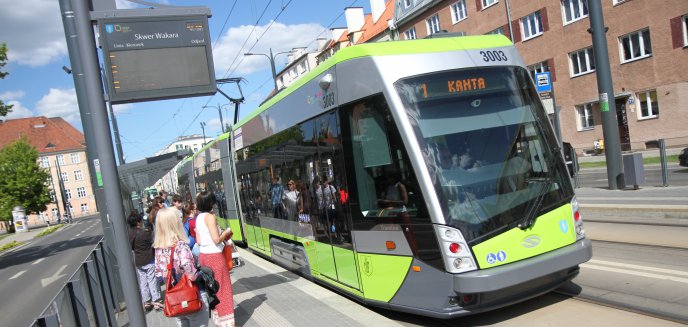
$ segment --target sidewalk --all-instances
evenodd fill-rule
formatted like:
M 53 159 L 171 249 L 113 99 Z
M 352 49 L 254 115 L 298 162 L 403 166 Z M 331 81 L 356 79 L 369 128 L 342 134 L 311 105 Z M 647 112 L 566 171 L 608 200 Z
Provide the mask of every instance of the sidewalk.
M 43 226 L 38 226 L 30 228 L 28 232 L 17 232 L 4 236 L 8 233 L 4 232 L 0 232 L 0 237 L 6 236 L 0 239 L 0 247 L 6 244 L 12 243 L 13 241 L 20 242 L 28 242 L 32 241 L 35 237 L 48 227 L 47 225 Z M 27 245 L 25 244 L 12 248 L 0 253 L 0 255 L 13 251 L 21 247 Z M 55 226 L 54 224 L 50 226 Z
M 403 326 L 358 303 L 291 272 L 287 271 L 263 258 L 257 256 L 249 251 L 238 248 L 244 264 L 232 270 L 231 275 L 234 297 L 236 326 L 255 327 L 283 326 L 344 327 L 369 326 Z M 153 310 L 146 314 L 147 325 L 151 327 L 176 326 L 174 319 L 165 317 L 162 312 Z M 118 326 L 129 326 L 126 311 L 119 314 Z M 215 326 L 212 322 L 208 326 Z
M 638 189 L 610 190 L 602 188 L 585 187 L 576 189 L 575 191 L 584 219 L 588 221 L 621 219 L 625 222 L 675 225 L 682 226 L 688 226 L 688 186 L 671 186 L 667 187 L 649 186 Z

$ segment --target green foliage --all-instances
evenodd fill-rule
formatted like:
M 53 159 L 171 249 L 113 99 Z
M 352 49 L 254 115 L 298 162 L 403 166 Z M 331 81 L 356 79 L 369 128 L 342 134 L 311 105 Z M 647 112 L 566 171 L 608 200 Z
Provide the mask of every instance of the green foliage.
M 10 249 L 21 245 L 25 243 L 23 242 L 11 241 L 13 242 L 8 243 L 4 245 L 0 246 L 0 253 Z
M 37 235 L 36 234 L 35 238 L 38 238 L 52 233 L 56 231 L 62 227 L 62 225 L 59 225 L 55 226 L 49 227 L 45 229 Z
M 7 54 L 7 48 L 5 43 L 0 43 L 0 79 L 4 79 L 4 77 L 9 74 L 8 73 L 2 71 L 2 68 L 6 65 L 7 57 L 6 52 Z M 9 104 L 9 105 L 4 104 L 4 103 L 0 98 L 0 116 L 5 116 L 10 112 L 13 105 Z
M 0 150 L 0 194 L 0 220 L 8 221 L 12 219 L 12 209 L 16 206 L 20 205 L 24 207 L 28 213 L 36 213 L 46 210 L 46 204 L 50 202 L 49 191 L 47 184 L 49 176 L 48 171 L 40 167 L 37 161 L 38 157 L 38 152 L 23 136 L 21 139 L 10 144 Z

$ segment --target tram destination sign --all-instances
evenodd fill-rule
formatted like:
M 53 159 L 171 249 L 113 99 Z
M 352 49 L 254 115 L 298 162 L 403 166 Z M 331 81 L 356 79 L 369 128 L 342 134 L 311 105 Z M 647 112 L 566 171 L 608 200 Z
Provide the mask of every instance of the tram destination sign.
M 211 44 L 208 27 L 207 15 L 187 15 L 179 16 L 128 17 L 98 19 L 98 25 L 103 56 L 109 97 L 113 104 L 158 100 L 215 94 L 216 90 Z

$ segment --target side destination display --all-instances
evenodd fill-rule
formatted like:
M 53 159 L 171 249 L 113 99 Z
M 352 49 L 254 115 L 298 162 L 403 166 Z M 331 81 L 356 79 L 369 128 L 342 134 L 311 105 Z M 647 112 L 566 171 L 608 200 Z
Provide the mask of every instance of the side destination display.
M 206 15 L 189 15 L 183 16 L 130 17 L 100 19 L 98 25 L 107 81 L 108 93 L 113 104 L 156 100 L 215 94 L 216 90 L 211 44 L 208 28 L 208 20 Z

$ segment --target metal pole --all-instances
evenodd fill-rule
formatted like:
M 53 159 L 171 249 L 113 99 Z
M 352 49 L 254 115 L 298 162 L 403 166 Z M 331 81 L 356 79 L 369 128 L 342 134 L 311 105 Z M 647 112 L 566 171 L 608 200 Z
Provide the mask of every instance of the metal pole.
M 223 118 L 221 110 L 221 106 L 218 102 L 218 107 L 217 107 L 219 115 L 221 126 L 221 131 L 223 135 L 225 132 L 225 128 L 223 120 Z
M 71 213 L 68 209 L 68 201 L 66 197 L 66 193 L 64 185 L 64 182 L 62 178 L 60 166 L 59 162 L 56 158 L 55 162 L 58 176 L 58 185 L 60 189 L 60 191 L 62 202 L 63 208 L 63 212 L 67 217 L 71 217 Z M 60 221 L 60 217 L 58 215 L 58 221 Z
M 511 16 L 510 9 L 509 0 L 505 0 L 505 4 L 507 19 L 507 24 L 509 31 L 509 38 L 512 42 L 513 44 L 513 29 L 511 23 Z
M 117 260 L 119 264 L 119 274 L 121 278 L 124 297 L 131 326 L 147 326 L 138 287 L 133 258 L 127 236 L 127 231 L 125 223 L 118 174 L 103 95 L 103 90 L 93 28 L 90 17 L 88 0 L 71 0 L 76 23 L 76 34 L 78 38 L 78 47 L 83 69 L 87 103 L 91 110 L 95 142 L 104 188 L 109 220 L 111 219 L 116 239 L 114 244 Z
M 204 122 L 200 122 L 200 124 L 202 128 L 203 137 L 204 143 L 203 141 L 203 146 L 205 146 L 206 142 L 206 138 L 204 129 L 205 125 L 205 123 Z
M 667 162 L 666 151 L 665 140 L 660 138 L 659 142 L 660 156 L 662 174 L 663 186 L 665 187 L 669 186 L 668 179 L 668 171 Z
M 108 108 L 112 123 L 113 133 L 115 140 L 116 149 L 119 162 L 119 165 L 124 165 L 125 163 L 119 132 L 117 121 L 112 106 L 111 101 L 107 101 Z
M 270 55 L 269 57 L 272 71 L 272 75 L 274 84 L 274 92 L 276 95 L 278 88 L 276 80 L 276 72 L 274 59 L 272 50 L 270 47 Z
M 624 173 L 621 158 L 620 140 L 616 112 L 615 100 L 606 37 L 606 29 L 604 25 L 604 19 L 600 0 L 590 0 L 589 4 L 590 30 L 592 34 L 592 38 L 599 96 L 599 102 L 602 118 L 608 181 L 609 189 L 614 190 L 618 188 L 625 188 Z

